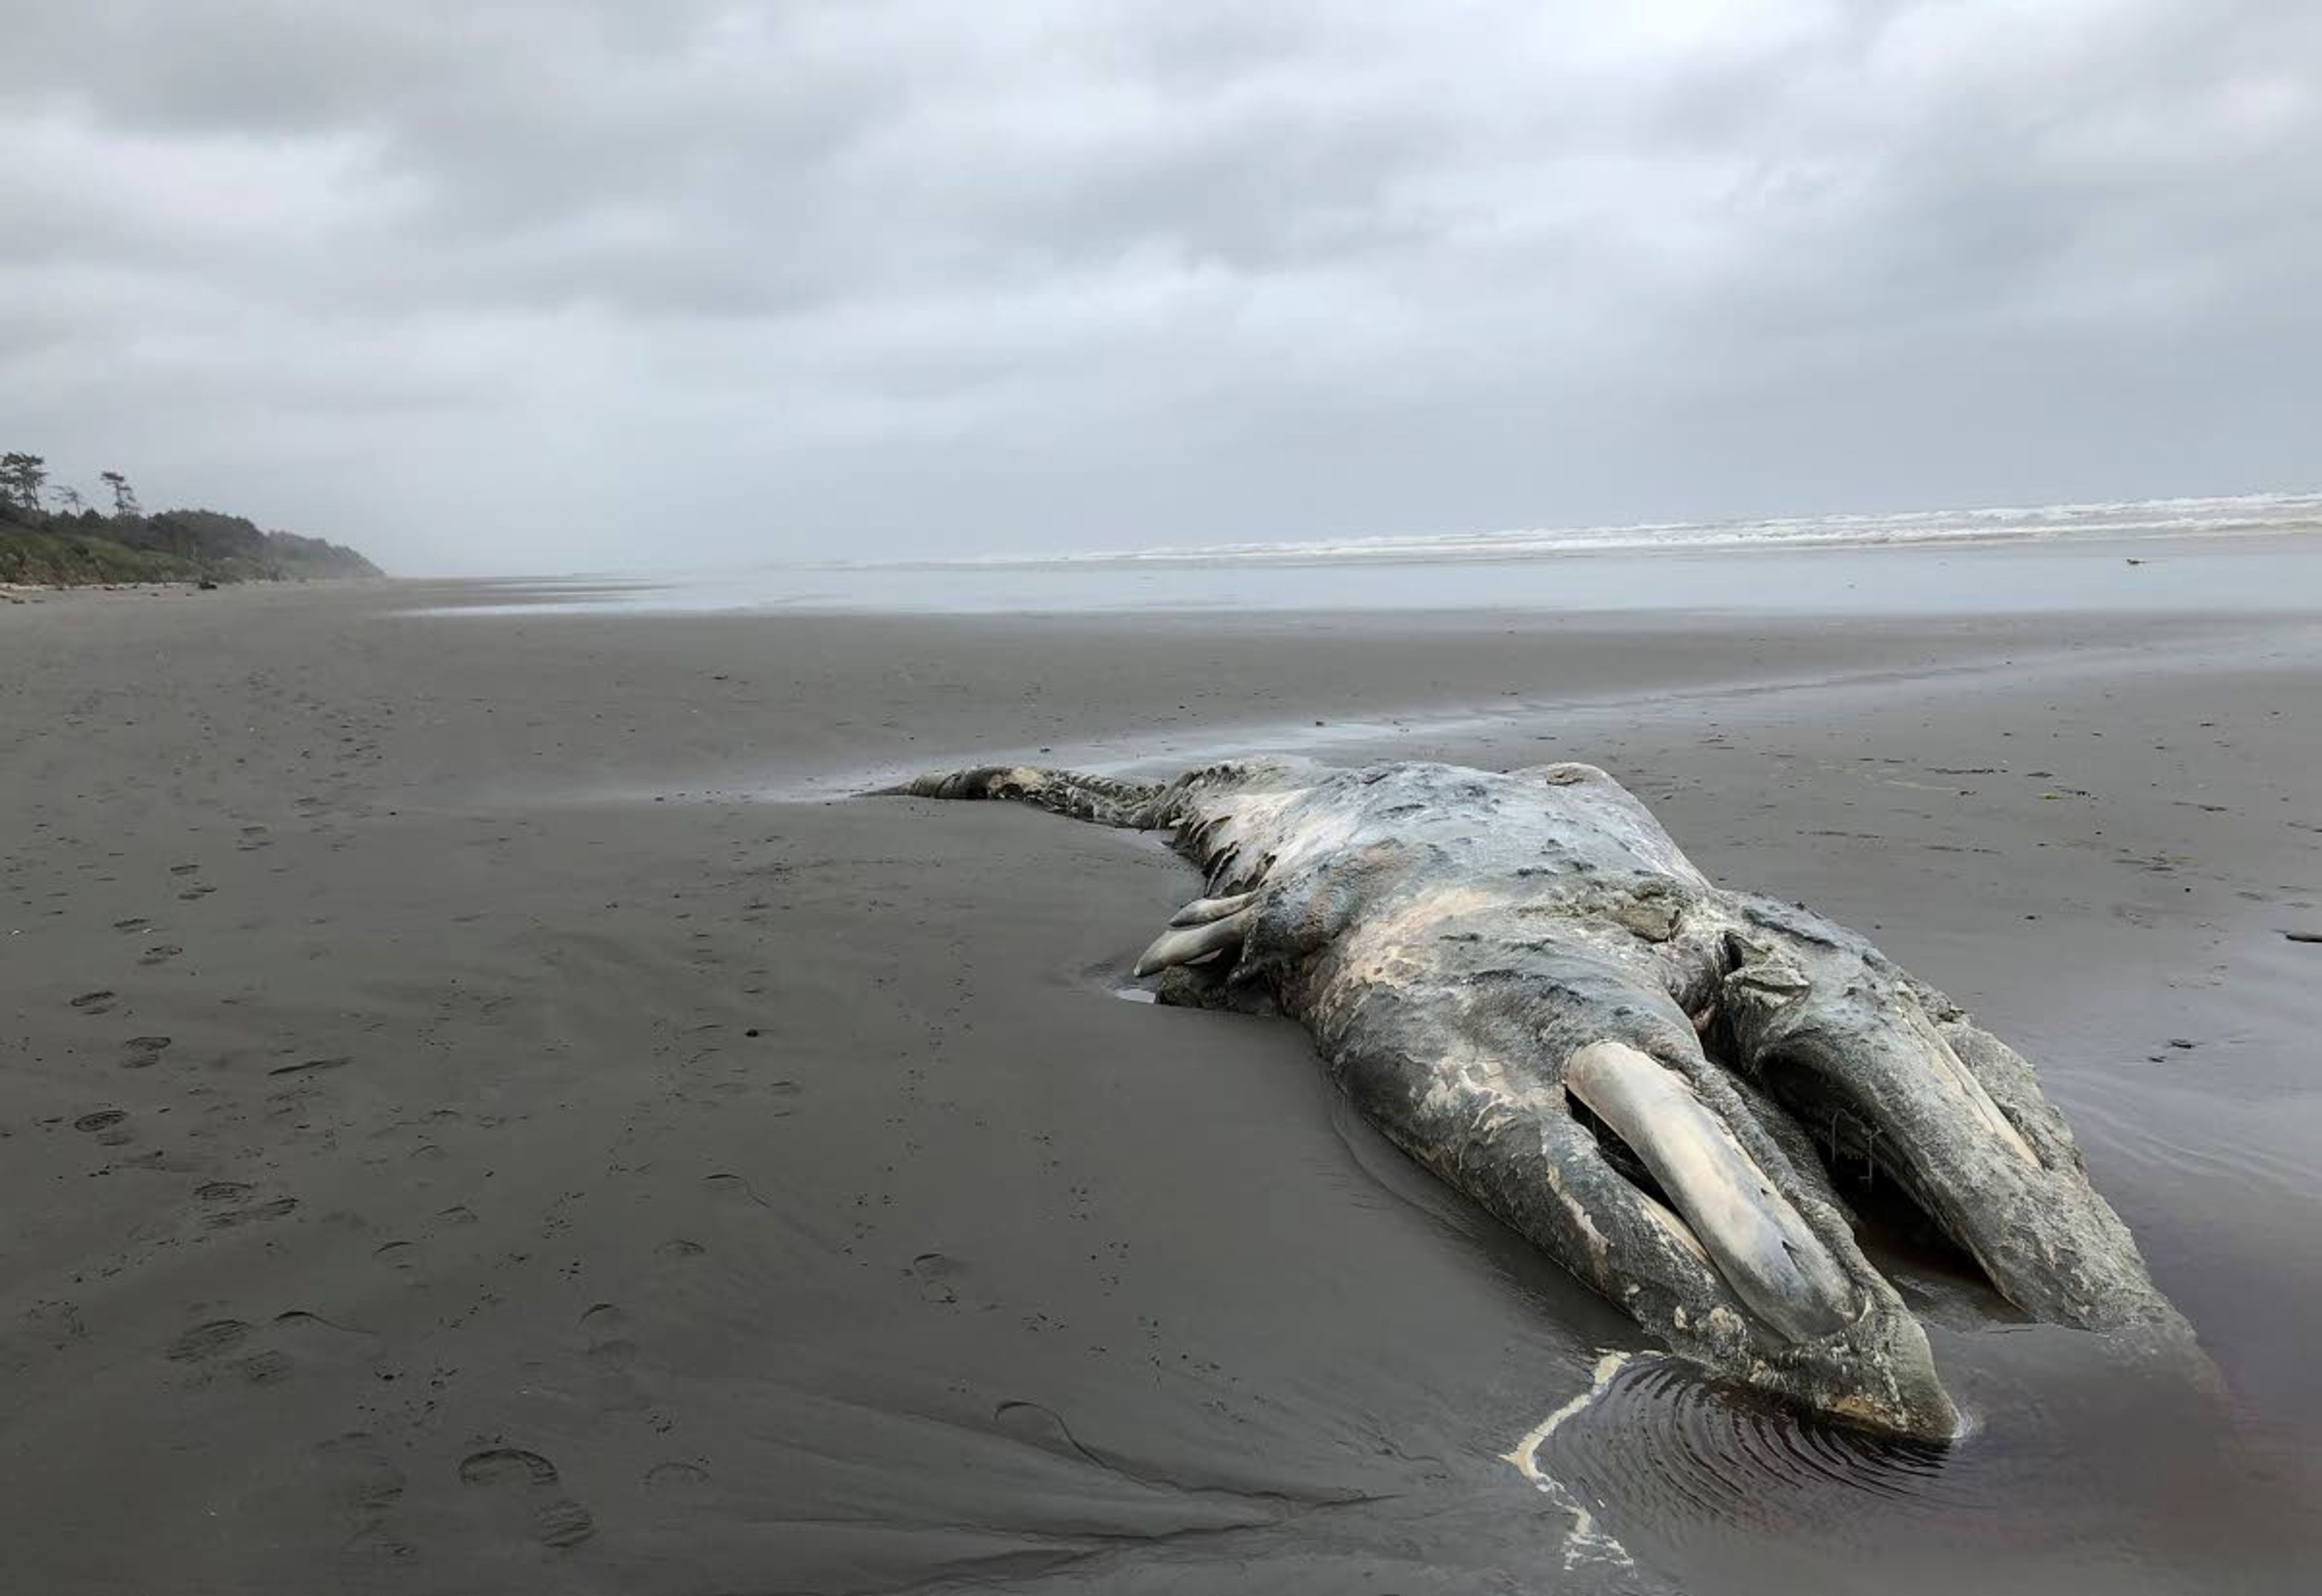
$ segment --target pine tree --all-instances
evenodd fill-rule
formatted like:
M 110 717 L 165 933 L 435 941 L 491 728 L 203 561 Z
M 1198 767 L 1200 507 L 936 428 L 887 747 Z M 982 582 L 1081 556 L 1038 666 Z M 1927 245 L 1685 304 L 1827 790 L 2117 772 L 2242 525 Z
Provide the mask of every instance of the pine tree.
M 117 471 L 108 470 L 100 473 L 100 477 L 111 491 L 115 514 L 119 515 L 138 515 L 142 512 L 134 493 L 124 475 Z
M 24 452 L 12 451 L 0 456 L 0 493 L 5 493 L 8 500 L 23 509 L 38 512 L 41 507 L 41 498 L 47 474 L 43 458 Z

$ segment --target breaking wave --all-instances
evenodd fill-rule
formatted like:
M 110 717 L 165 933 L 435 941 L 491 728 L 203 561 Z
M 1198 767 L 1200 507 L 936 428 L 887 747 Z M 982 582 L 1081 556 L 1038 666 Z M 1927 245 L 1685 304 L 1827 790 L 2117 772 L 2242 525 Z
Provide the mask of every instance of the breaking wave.
M 1131 566 L 1489 561 L 1587 552 L 1994 542 L 2045 542 L 2251 534 L 2322 530 L 2322 493 L 2280 493 L 2058 505 L 1507 530 L 1403 536 L 1170 546 L 1046 556 L 987 556 L 910 563 L 938 566 Z

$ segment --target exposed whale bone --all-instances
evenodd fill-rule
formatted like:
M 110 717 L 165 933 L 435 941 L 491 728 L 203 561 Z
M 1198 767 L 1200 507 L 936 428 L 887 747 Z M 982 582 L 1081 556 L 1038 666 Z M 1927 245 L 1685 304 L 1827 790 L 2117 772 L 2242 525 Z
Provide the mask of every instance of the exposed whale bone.
M 1598 768 L 1569 762 L 1502 773 L 1420 762 L 1340 770 L 1305 761 L 1261 759 L 1209 766 L 1162 785 L 1028 767 L 989 767 L 924 777 L 887 791 L 927 798 L 1013 799 L 1104 825 L 1171 831 L 1206 883 L 1136 964 L 1138 976 L 1161 972 L 1163 1001 L 1288 1013 L 1306 1025 L 1339 1086 L 1391 1141 L 1545 1250 L 1678 1352 L 1749 1384 L 1839 1418 L 1915 1437 L 1945 1438 L 1960 1426 L 1919 1324 L 1862 1252 L 1824 1161 L 1896 1183 L 2016 1307 L 2042 1320 L 2179 1346 L 2192 1334 L 2154 1286 L 2127 1230 L 2088 1182 L 2077 1145 L 2023 1058 L 1856 935 L 1803 908 L 1713 886 L 1636 798 Z

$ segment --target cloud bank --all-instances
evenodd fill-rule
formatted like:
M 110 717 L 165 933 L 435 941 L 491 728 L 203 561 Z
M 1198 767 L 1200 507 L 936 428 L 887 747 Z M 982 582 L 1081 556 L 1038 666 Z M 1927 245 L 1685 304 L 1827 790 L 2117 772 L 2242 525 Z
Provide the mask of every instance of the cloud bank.
M 353 542 L 403 572 L 700 566 L 747 560 L 1036 551 L 2314 486 L 2322 334 L 2322 10 L 2300 0 L 1747 0 L 1623 6 L 1502 0 L 1415 5 L 807 0 L 767 5 L 610 0 L 83 0 L 14 9 L 0 149 L 0 445 L 43 452 L 62 481 L 129 469 L 150 502 L 206 503 Z

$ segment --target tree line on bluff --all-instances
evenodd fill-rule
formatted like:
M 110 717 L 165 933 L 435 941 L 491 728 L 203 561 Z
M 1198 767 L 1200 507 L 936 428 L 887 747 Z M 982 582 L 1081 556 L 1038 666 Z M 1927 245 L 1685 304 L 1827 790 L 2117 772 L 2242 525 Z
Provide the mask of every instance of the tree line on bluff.
M 0 583 L 55 586 L 132 581 L 206 581 L 278 580 L 382 574 L 357 551 L 321 539 L 261 529 L 246 518 L 204 509 L 175 509 L 147 515 L 124 473 L 109 470 L 99 474 L 112 507 L 103 511 L 70 485 L 51 486 L 45 460 L 26 451 L 0 453 Z

